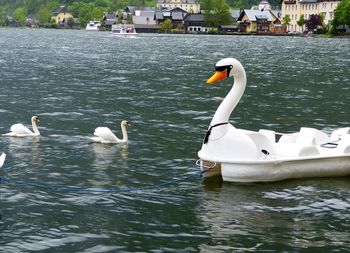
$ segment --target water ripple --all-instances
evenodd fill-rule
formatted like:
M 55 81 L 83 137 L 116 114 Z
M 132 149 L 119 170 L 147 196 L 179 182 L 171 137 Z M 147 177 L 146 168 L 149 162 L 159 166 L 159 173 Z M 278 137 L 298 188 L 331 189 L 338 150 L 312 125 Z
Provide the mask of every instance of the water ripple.
M 1 117 L 0 132 L 5 134 L 15 122 L 30 123 L 30 116 L 40 115 L 40 138 L 0 138 L 1 150 L 9 154 L 0 175 L 26 182 L 89 189 L 118 189 L 153 186 L 197 172 L 194 164 L 205 133 L 215 110 L 232 84 L 232 79 L 210 86 L 205 85 L 205 81 L 213 73 L 215 61 L 227 56 L 238 58 L 246 68 L 248 81 L 244 96 L 231 116 L 230 121 L 238 127 L 251 129 L 270 128 L 280 132 L 293 132 L 304 126 L 315 127 L 330 132 L 335 128 L 349 126 L 349 81 L 350 53 L 348 40 L 254 36 L 141 35 L 134 39 L 119 39 L 107 33 L 37 29 L 0 29 Z M 201 252 L 289 251 L 344 252 L 350 247 L 348 237 L 349 221 L 349 179 L 299 180 L 269 184 L 230 184 L 202 182 L 201 178 L 193 177 L 189 180 L 165 188 L 131 192 L 82 194 L 74 192 L 62 192 L 2 183 L 0 188 L 1 206 L 1 251 L 8 252 Z M 120 122 L 124 118 L 133 124 L 128 130 L 130 140 L 127 145 L 111 145 L 93 144 L 89 140 L 97 126 L 107 126 L 120 137 Z

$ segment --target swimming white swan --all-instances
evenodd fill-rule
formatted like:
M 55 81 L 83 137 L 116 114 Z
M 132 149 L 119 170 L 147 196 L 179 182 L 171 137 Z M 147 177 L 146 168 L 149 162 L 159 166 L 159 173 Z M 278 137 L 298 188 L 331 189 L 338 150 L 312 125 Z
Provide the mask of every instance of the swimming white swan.
M 123 135 L 122 139 L 120 139 L 114 135 L 112 131 L 109 128 L 105 127 L 97 127 L 95 130 L 94 135 L 96 136 L 90 138 L 93 142 L 106 143 L 124 143 L 128 141 L 127 127 L 131 126 L 131 125 L 128 121 L 124 120 L 121 123 L 122 137 Z
M 198 155 L 200 159 L 199 164 L 204 172 L 204 177 L 221 175 L 224 181 L 243 182 L 274 181 L 291 178 L 337 176 L 350 175 L 350 128 L 345 128 L 334 130 L 331 136 L 317 129 L 305 127 L 301 127 L 299 132 L 287 134 L 277 133 L 275 131 L 262 129 L 255 131 L 236 128 L 228 122 L 230 115 L 243 95 L 246 85 L 246 73 L 241 63 L 233 58 L 225 58 L 216 64 L 216 73 L 206 82 L 210 84 L 230 77 L 234 77 L 234 84 L 229 92 L 217 109 L 213 117 Z
M 37 116 L 32 116 L 31 120 L 33 131 L 33 132 L 22 124 L 20 123 L 12 125 L 9 133 L 4 134 L 5 136 L 20 137 L 35 136 L 39 136 L 40 134 L 40 133 L 37 127 L 37 123 L 39 123 L 39 117 Z
M 4 154 L 3 152 L 0 157 L 0 168 L 3 166 L 6 156 L 5 152 Z

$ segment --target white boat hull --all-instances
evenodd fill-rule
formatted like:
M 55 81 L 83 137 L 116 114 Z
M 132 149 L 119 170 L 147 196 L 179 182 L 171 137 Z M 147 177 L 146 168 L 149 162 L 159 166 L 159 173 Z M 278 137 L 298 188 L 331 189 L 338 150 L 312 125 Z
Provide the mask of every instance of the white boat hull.
M 99 31 L 99 28 L 98 27 L 95 27 L 91 28 L 86 28 L 86 31 Z
M 216 166 L 212 169 L 217 173 L 212 173 L 210 169 L 202 175 L 205 177 L 210 177 L 211 175 L 218 176 L 220 171 L 223 181 L 230 182 L 271 182 L 289 179 L 319 177 L 337 177 L 350 175 L 350 156 L 339 156 L 335 157 L 325 157 L 323 158 L 317 157 L 306 159 L 282 160 L 269 161 L 263 162 L 259 161 L 255 162 L 218 162 Z M 221 170 L 217 170 L 218 166 Z
M 86 29 L 86 31 L 99 31 L 99 26 L 100 28 L 101 24 L 99 21 L 91 21 L 87 24 Z
M 136 30 L 134 25 L 130 24 L 117 24 L 112 26 L 112 34 L 116 36 L 127 37 L 136 36 L 137 34 Z
M 138 34 L 136 33 L 113 33 L 113 36 L 126 37 L 130 37 L 135 36 Z

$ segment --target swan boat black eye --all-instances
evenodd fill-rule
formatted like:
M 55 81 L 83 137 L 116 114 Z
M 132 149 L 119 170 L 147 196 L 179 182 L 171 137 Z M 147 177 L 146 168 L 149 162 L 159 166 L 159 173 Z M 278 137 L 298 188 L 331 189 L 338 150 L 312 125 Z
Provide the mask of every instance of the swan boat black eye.
M 226 70 L 227 72 L 227 77 L 229 76 L 231 69 L 232 71 L 233 66 L 231 65 L 226 65 L 224 66 L 217 66 L 215 67 L 215 71 L 222 72 Z

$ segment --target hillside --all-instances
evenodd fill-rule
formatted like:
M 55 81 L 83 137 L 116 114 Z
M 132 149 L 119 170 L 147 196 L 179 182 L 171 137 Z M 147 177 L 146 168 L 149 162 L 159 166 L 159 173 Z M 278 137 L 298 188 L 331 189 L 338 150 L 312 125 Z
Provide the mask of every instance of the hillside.
M 56 24 L 52 20 L 52 15 L 60 6 L 64 5 L 73 16 L 78 18 L 81 27 L 85 27 L 90 20 L 98 20 L 103 17 L 103 14 L 107 12 L 115 12 L 128 6 L 156 6 L 156 0 L 0 0 L 0 26 L 5 26 L 9 25 L 8 15 L 13 16 L 14 20 L 20 24 L 25 24 L 28 16 L 33 17 L 46 27 L 56 27 Z M 224 1 L 227 1 L 228 5 L 237 9 L 249 8 L 253 5 L 255 5 L 262 0 L 218 0 L 214 2 L 219 5 L 222 4 L 227 6 Z M 204 6 L 212 5 L 214 3 L 209 0 L 201 0 L 201 7 L 205 8 Z M 271 2 L 270 4 L 273 6 L 276 4 Z M 217 16 L 214 20 L 218 21 Z
M 75 10 L 80 9 L 79 7 L 84 7 L 84 5 L 89 4 L 100 8 L 112 10 L 123 8 L 127 6 L 156 6 L 156 0 L 0 0 L 0 13 L 8 12 L 12 12 L 17 8 L 24 8 L 27 14 L 32 15 L 36 14 L 40 9 L 44 8 L 48 9 L 52 11 L 63 5 L 70 7 Z M 226 0 L 229 5 L 234 8 L 250 8 L 251 6 L 260 2 L 260 0 Z M 269 1 L 272 6 L 276 6 L 279 4 L 279 0 L 271 0 Z

